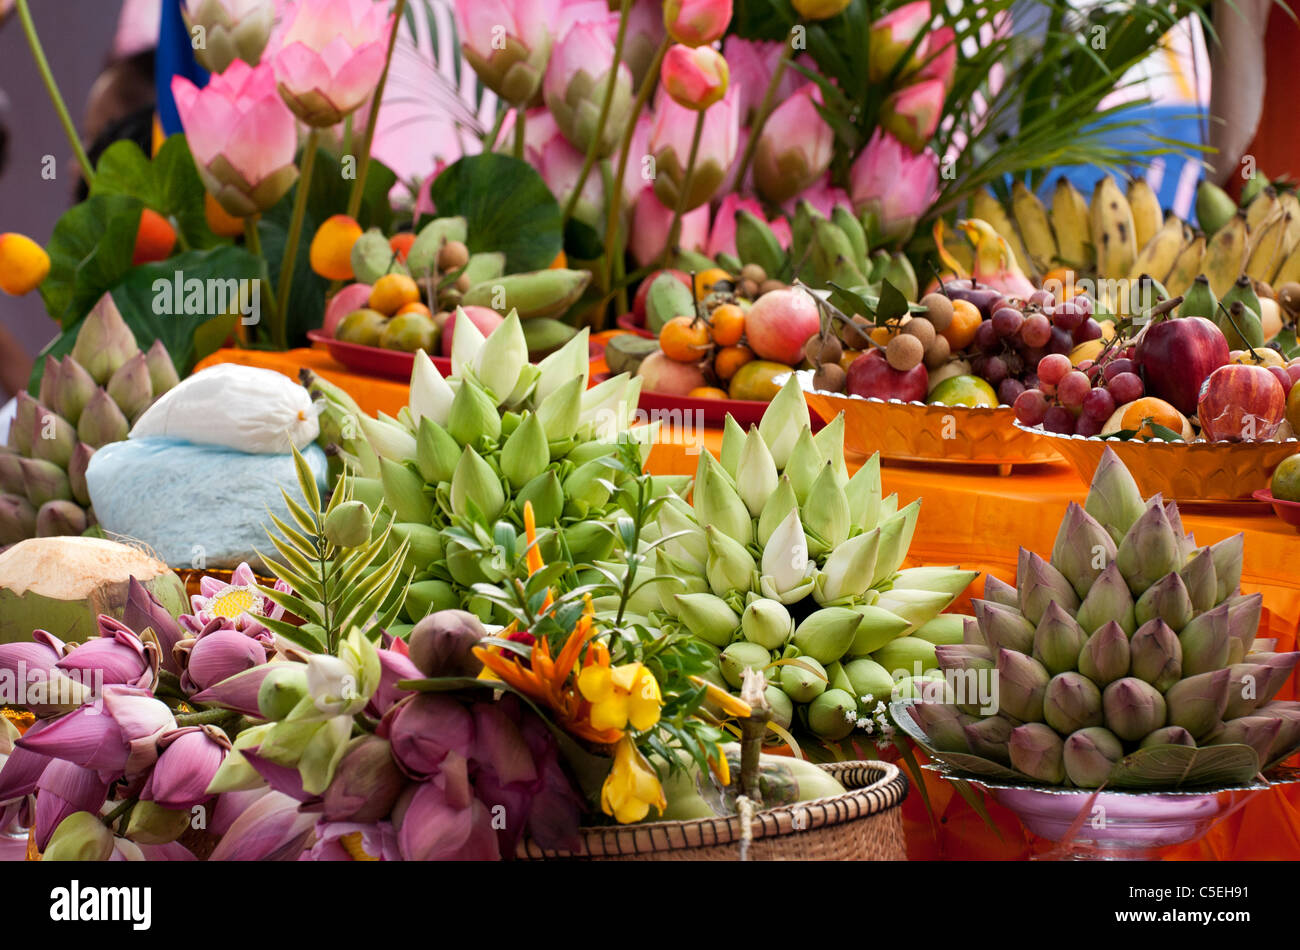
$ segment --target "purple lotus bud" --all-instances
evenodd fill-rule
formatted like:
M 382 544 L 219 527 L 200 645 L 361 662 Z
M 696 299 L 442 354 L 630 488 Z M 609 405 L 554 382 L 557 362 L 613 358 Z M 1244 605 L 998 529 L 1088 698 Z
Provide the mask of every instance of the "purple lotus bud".
M 973 617 L 963 617 L 962 622 L 962 631 L 963 635 L 962 640 L 964 644 L 976 646 L 987 646 L 977 620 Z
M 940 670 L 992 670 L 996 665 L 992 651 L 989 647 L 964 644 L 935 646 L 935 656 Z
M 1010 765 L 1008 746 L 1010 735 L 1014 727 L 1011 721 L 999 714 L 967 725 L 964 730 L 972 753 L 1005 765 Z
M 230 677 L 194 694 L 191 698 L 196 703 L 219 706 L 236 711 L 251 717 L 262 717 L 259 701 L 259 692 L 268 675 L 286 666 L 284 663 L 264 663 Z
M 38 407 L 32 438 L 31 457 L 50 462 L 62 468 L 66 468 L 77 443 L 76 429 L 57 413 L 43 407 Z
M 1053 677 L 1049 682 L 1044 697 L 1044 720 L 1059 733 L 1067 735 L 1084 728 L 1101 725 L 1103 721 L 1102 695 L 1096 684 L 1080 673 L 1066 672 Z
M 497 835 L 492 826 L 492 816 L 484 804 L 472 795 L 463 798 L 450 791 L 443 775 L 435 779 L 410 787 L 399 802 L 400 814 L 395 810 L 394 825 L 398 832 L 398 845 L 403 859 L 410 861 L 466 860 L 497 860 L 500 856 Z
M 58 390 L 51 406 L 72 425 L 77 425 L 85 407 L 98 388 L 96 383 L 90 373 L 69 355 L 64 357 L 60 367 Z
M 1153 619 L 1160 619 L 1177 634 L 1196 614 L 1184 581 L 1178 573 L 1169 573 L 1154 583 L 1141 594 L 1135 605 L 1135 620 L 1139 626 Z
M 1182 674 L 1186 677 L 1221 669 L 1228 664 L 1230 648 L 1229 605 L 1225 603 L 1195 618 L 1185 626 L 1179 637 L 1182 650 Z
M 1017 591 L 1015 587 L 1002 581 L 991 574 L 986 574 L 983 600 L 1009 607 L 1018 608 L 1019 604 Z
M 29 456 L 32 448 L 32 434 L 35 428 L 37 415 L 41 408 L 40 404 L 24 390 L 20 390 L 15 397 L 16 405 L 14 420 L 11 424 L 9 438 L 10 448 L 14 449 L 22 456 Z
M 1139 748 L 1146 748 L 1163 745 L 1174 745 L 1192 747 L 1196 747 L 1196 741 L 1185 729 L 1179 726 L 1165 726 L 1153 731 L 1141 740 Z
M 37 512 L 36 521 L 36 538 L 79 536 L 85 532 L 88 524 L 86 511 L 76 502 L 62 500 L 52 500 L 44 503 Z
M 0 493 L 25 496 L 26 486 L 20 461 L 21 456 L 12 450 L 4 449 L 0 451 Z
M 1169 724 L 1182 726 L 1195 738 L 1199 739 L 1216 726 L 1221 720 L 1227 705 L 1231 674 L 1229 668 L 1187 677 L 1172 685 L 1165 693 Z
M 1268 762 L 1270 750 L 1283 725 L 1282 719 L 1269 716 L 1246 716 L 1223 723 L 1204 738 L 1203 744 L 1210 745 L 1243 744 L 1250 746 L 1257 754 L 1261 770 Z
M 1034 627 L 1015 607 L 1009 607 L 986 601 L 974 600 L 972 605 L 985 641 L 993 650 L 1006 649 L 1028 654 L 1032 650 Z
M 77 811 L 97 813 L 106 800 L 108 785 L 95 770 L 83 768 L 65 760 L 53 759 L 46 766 L 36 784 L 36 803 L 34 827 L 37 851 L 45 851 L 55 830 L 65 818 Z
M 22 800 L 33 793 L 44 770 L 53 760 L 49 757 L 15 744 L 7 758 L 0 766 L 0 802 L 14 802 Z M 49 725 L 48 720 L 38 720 L 24 733 L 24 738 L 33 738 Z
M 1273 744 L 1270 748 L 1265 764 L 1269 764 L 1293 753 L 1300 744 L 1300 702 L 1292 701 L 1275 701 L 1262 706 L 1256 711 L 1256 715 L 1279 719 L 1282 724 Z
M 147 629 L 153 630 L 158 643 L 162 668 L 177 675 L 181 672 L 173 657 L 173 648 L 184 636 L 180 626 L 168 611 L 150 592 L 144 585 L 131 576 L 128 583 L 128 593 L 122 620 L 125 626 L 142 634 Z
M 1135 677 L 1124 677 L 1109 684 L 1103 693 L 1103 709 L 1106 727 L 1123 740 L 1136 741 L 1166 723 L 1166 703 L 1161 693 L 1148 683 Z
M 1177 634 L 1163 621 L 1156 617 L 1143 624 L 1130 640 L 1130 671 L 1132 675 L 1151 684 L 1159 691 L 1165 691 L 1182 677 L 1182 649 Z
M 1225 720 L 1236 719 L 1253 713 L 1257 707 L 1268 701 L 1263 694 L 1269 684 L 1271 671 L 1269 666 L 1262 662 L 1243 662 L 1229 666 L 1230 676 L 1228 691 L 1228 702 L 1223 715 Z
M 417 623 L 410 633 L 408 640 L 411 661 L 427 677 L 454 676 L 477 676 L 482 669 L 482 663 L 470 652 L 486 634 L 480 621 L 473 614 L 460 610 L 442 610 L 429 615 Z
M 129 429 L 128 420 L 107 392 L 100 387 L 91 397 L 83 411 L 77 425 L 77 434 L 79 439 L 94 448 L 126 439 Z
M 1073 784 L 1082 788 L 1095 788 L 1107 781 L 1114 766 L 1123 756 L 1123 749 L 1120 740 L 1105 728 L 1091 727 L 1072 733 L 1064 742 L 1063 758 L 1066 774 Z
M 161 339 L 156 339 L 145 355 L 152 393 L 155 398 L 165 393 L 178 384 L 179 379 L 175 365 Z
M 1292 672 L 1300 658 L 1300 653 L 1290 652 L 1284 653 L 1252 654 L 1249 658 L 1251 662 L 1265 663 L 1269 670 L 1268 678 L 1261 692 L 1261 703 L 1271 700 L 1289 680 Z
M 70 484 L 65 471 L 53 462 L 32 458 L 22 458 L 19 462 L 23 472 L 27 499 L 35 507 L 39 509 L 45 502 L 53 500 L 71 500 L 72 496 Z
M 15 544 L 28 538 L 34 537 L 36 524 L 36 510 L 24 495 L 4 494 L 0 496 L 0 545 Z
M 94 682 L 66 677 L 57 666 L 65 645 L 58 639 L 44 630 L 33 632 L 33 640 L 24 642 L 0 644 L 0 699 L 11 705 L 24 707 L 38 717 L 44 718 L 73 710 L 91 698 Z M 3 685 L 6 681 L 13 686 L 14 695 L 5 698 Z
M 187 694 L 206 689 L 241 672 L 266 663 L 266 651 L 260 642 L 232 628 L 216 630 L 197 638 L 190 649 L 185 671 L 180 680 Z
M 54 831 L 41 856 L 41 861 L 108 861 L 113 852 L 114 844 L 114 834 L 98 816 L 87 811 L 76 811 L 64 818 Z
M 1021 547 L 1017 577 L 1019 610 L 1031 624 L 1037 625 L 1050 604 L 1057 603 L 1071 613 L 1078 609 L 1080 601 L 1070 581 L 1050 563 L 1034 553 Z
M 410 694 L 409 690 L 400 689 L 396 684 L 402 681 L 423 679 L 424 675 L 415 665 L 407 654 L 396 649 L 380 649 L 376 651 L 381 665 L 381 674 L 379 684 L 370 699 L 366 710 L 377 718 L 381 718 L 395 704 Z
M 1076 503 L 1071 502 L 1059 528 L 1050 561 L 1070 582 L 1079 598 L 1085 597 L 1104 568 L 1115 560 L 1117 552 L 1115 540 L 1096 519 Z
M 1239 591 L 1244 557 L 1244 535 L 1239 533 L 1210 546 L 1210 550 L 1216 572 L 1216 603 L 1220 603 Z
M 1188 591 L 1194 612 L 1198 614 L 1209 610 L 1218 602 L 1216 570 L 1212 551 L 1208 548 L 1201 548 L 1181 569 L 1180 574 Z
M 1262 594 L 1257 593 L 1249 595 L 1232 595 L 1224 602 L 1228 609 L 1228 624 L 1230 640 L 1229 648 L 1230 662 L 1238 662 L 1249 652 L 1258 632 L 1262 611 Z
M 1085 511 L 1100 523 L 1117 543 L 1121 540 L 1144 512 L 1144 502 L 1135 480 L 1114 451 L 1107 447 L 1094 474 L 1088 495 L 1084 504 Z
M 231 742 L 224 732 L 214 725 L 181 727 L 158 738 L 159 757 L 141 795 L 143 800 L 152 801 L 164 808 L 187 810 L 208 800 L 207 788 L 231 748 Z
M 1098 628 L 1089 638 L 1080 652 L 1078 663 L 1079 671 L 1099 686 L 1103 686 L 1128 674 L 1130 668 L 1131 652 L 1128 636 L 1118 623 L 1111 621 Z
M 256 861 L 297 860 L 309 838 L 317 819 L 315 814 L 300 812 L 298 800 L 276 791 L 270 791 L 256 801 L 237 817 L 223 836 L 210 856 L 208 861 Z
M 999 682 L 1000 712 L 1021 721 L 1036 722 L 1043 720 L 1043 702 L 1050 675 L 1038 661 L 1025 654 L 1003 649 L 998 652 L 997 667 Z
M 56 358 L 47 354 L 43 363 L 43 371 L 38 393 L 38 400 L 43 406 L 52 407 L 56 406 L 56 396 L 60 375 L 60 363 Z
M 390 742 L 375 735 L 366 735 L 353 740 L 339 763 L 332 780 L 323 797 L 323 817 L 328 821 L 372 822 L 387 817 L 407 781 L 392 756 Z
M 67 473 L 71 492 L 75 501 L 82 506 L 88 506 L 90 501 L 86 479 L 86 470 L 95 450 L 83 442 L 78 442 L 73 449 L 67 465 Z
M 502 706 L 494 702 L 473 705 L 475 743 L 473 758 L 480 768 L 492 772 L 503 785 L 535 782 L 538 774 L 530 752 L 516 723 L 518 715 L 511 717 Z
M 139 350 L 131 330 L 125 322 L 111 294 L 105 293 L 96 303 L 80 327 L 70 357 L 85 368 L 99 385 L 105 383 L 117 369 Z
M 105 709 L 88 704 L 52 722 L 37 734 L 30 733 L 18 740 L 18 746 L 36 753 L 71 762 L 82 767 L 108 773 L 138 774 L 153 763 L 154 743 L 167 730 L 176 728 L 174 718 L 169 708 L 143 690 L 117 686 L 106 686 L 103 697 Z
M 453 751 L 467 759 L 472 752 L 474 740 L 474 720 L 468 710 L 458 702 L 441 694 L 425 693 L 415 695 L 390 711 L 388 734 L 394 756 L 406 774 L 416 780 L 422 780 L 436 773 L 444 758 Z
M 1063 756 L 1064 744 L 1060 736 L 1049 726 L 1037 722 L 1023 724 L 1012 730 L 1008 742 L 1009 755 L 1012 766 L 1019 771 L 1037 780 L 1056 785 L 1061 784 L 1065 778 Z
M 1104 624 L 1111 621 L 1117 622 L 1127 635 L 1134 632 L 1137 626 L 1135 618 L 1133 598 L 1128 586 L 1116 563 L 1111 562 L 1098 576 L 1086 595 L 1075 616 L 1081 627 L 1091 635 Z
M 105 615 L 98 617 L 100 636 L 73 647 L 57 663 L 58 668 L 72 675 L 74 671 L 82 678 L 82 682 L 93 682 L 93 677 L 101 675 L 105 684 L 117 684 L 146 688 L 152 686 L 158 667 L 158 655 L 156 645 L 143 643 L 137 635 L 118 621 Z
M 104 388 L 128 420 L 133 420 L 149 405 L 153 398 L 153 392 L 144 352 L 137 352 L 114 372 Z
M 972 724 L 975 720 L 959 711 L 955 706 L 937 703 L 913 703 L 906 706 L 906 711 L 926 736 L 932 746 L 940 751 L 961 752 L 970 752 L 970 745 L 965 732 L 965 727 Z
M 1053 675 L 1076 669 L 1079 654 L 1088 636 L 1069 612 L 1057 602 L 1048 604 L 1039 621 L 1033 639 L 1032 655 Z

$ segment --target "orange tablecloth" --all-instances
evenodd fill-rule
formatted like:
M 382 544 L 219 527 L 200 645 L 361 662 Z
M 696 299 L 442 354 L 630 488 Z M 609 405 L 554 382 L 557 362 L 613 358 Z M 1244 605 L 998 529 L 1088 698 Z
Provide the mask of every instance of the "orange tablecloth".
M 1049 552 L 1069 501 L 1082 502 L 1088 489 L 1068 465 L 1061 463 L 1027 468 L 1005 477 L 985 468 L 886 464 L 881 471 L 886 492 L 898 492 L 901 505 L 923 498 L 909 562 L 920 564 L 954 564 L 1013 580 L 1020 545 L 1039 552 Z M 1300 536 L 1262 507 L 1226 510 L 1183 508 L 1183 522 L 1201 544 L 1212 543 L 1239 531 L 1246 533 L 1243 590 L 1263 592 L 1265 608 L 1259 636 L 1276 637 L 1278 651 L 1295 650 L 1300 612 Z M 1023 858 L 1051 847 L 1025 831 L 1013 814 L 985 799 L 997 827 L 996 833 L 954 791 L 950 783 L 927 774 L 926 786 L 936 813 L 932 823 L 918 794 L 909 795 L 903 807 L 910 855 L 915 858 Z M 1300 859 L 1300 786 L 1284 786 L 1256 795 L 1245 807 L 1215 827 L 1202 842 L 1166 851 L 1170 859 Z M 407 401 L 407 385 L 349 373 L 320 349 L 278 353 L 222 349 L 199 365 L 233 362 L 273 369 L 296 378 L 299 367 L 308 367 L 348 390 L 367 413 L 381 410 L 394 416 Z M 655 474 L 694 474 L 700 449 L 718 453 L 721 432 L 663 430 L 648 465 Z M 1280 698 L 1295 698 L 1295 688 L 1289 684 Z

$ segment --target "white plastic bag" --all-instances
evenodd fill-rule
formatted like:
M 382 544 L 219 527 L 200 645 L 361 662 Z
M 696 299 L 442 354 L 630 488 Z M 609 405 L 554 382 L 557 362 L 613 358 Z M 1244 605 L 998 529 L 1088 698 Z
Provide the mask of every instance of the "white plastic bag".
M 308 390 L 278 372 L 232 364 L 221 364 L 203 370 L 186 379 L 162 396 L 140 416 L 128 438 L 163 437 L 199 444 L 214 445 L 254 454 L 290 454 L 290 444 L 301 450 L 319 436 L 319 421 Z

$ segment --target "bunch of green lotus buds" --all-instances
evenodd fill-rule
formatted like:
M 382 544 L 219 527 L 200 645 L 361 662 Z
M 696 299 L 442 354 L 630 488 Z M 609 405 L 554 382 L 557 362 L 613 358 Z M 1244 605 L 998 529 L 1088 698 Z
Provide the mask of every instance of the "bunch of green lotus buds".
M 545 557 L 575 564 L 596 562 L 612 554 L 617 535 L 603 522 L 617 509 L 617 488 L 629 475 L 610 466 L 620 439 L 638 442 L 644 465 L 658 425 L 631 427 L 637 408 L 641 381 L 623 373 L 588 389 L 588 332 L 584 331 L 536 365 L 530 365 L 521 322 L 514 311 L 485 339 L 468 318 L 456 319 L 451 376 L 444 378 L 423 351 L 416 353 L 408 404 L 397 417 L 364 415 L 347 394 L 314 375 L 303 380 L 316 396 L 327 399 L 320 423 L 325 440 L 334 443 L 355 473 L 354 497 L 377 513 L 375 531 L 383 530 L 385 516 L 393 519 L 392 543 L 411 542 L 405 569 L 413 576 L 403 613 L 412 624 L 434 610 L 463 607 L 491 620 L 491 605 L 471 593 L 475 583 L 500 583 L 515 567 L 482 555 L 493 548 L 498 522 L 508 523 L 522 540 L 524 502 L 531 502 Z M 690 478 L 654 480 L 661 491 L 672 485 L 684 492 Z M 482 544 L 463 544 L 465 531 Z
M 919 501 L 899 509 L 897 495 L 882 497 L 879 456 L 873 457 L 850 478 L 844 458 L 842 414 L 813 436 L 807 407 L 797 382 L 792 380 L 775 397 L 758 425 L 746 432 L 728 415 L 719 461 L 704 452 L 699 460 L 692 505 L 672 497 L 660 508 L 655 556 L 659 581 L 648 589 L 658 600 L 662 624 L 683 628 L 718 651 L 714 681 L 738 690 L 745 667 L 765 670 L 769 683 L 767 694 L 777 726 L 787 729 L 794 723 L 827 740 L 842 739 L 858 726 L 868 728 L 895 690 L 906 691 L 936 668 L 936 644 L 961 639 L 962 617 L 942 614 L 978 573 L 947 567 L 902 568 L 917 523 Z
M 59 359 L 47 354 L 37 400 L 20 391 L 7 447 L 0 449 L 0 545 L 8 545 L 32 537 L 79 535 L 95 523 L 85 478 L 86 467 L 96 448 L 125 439 L 132 424 L 156 398 L 179 382 L 175 367 L 160 339 L 147 352 L 141 351 L 110 295 L 106 293 L 89 313 L 77 335 L 71 353 Z
M 1237 535 L 1203 548 L 1185 534 L 1177 506 L 1157 496 L 1144 501 L 1131 474 L 1109 449 L 1097 469 L 1085 506 L 1069 505 L 1049 561 L 1022 549 L 1014 588 L 990 576 L 961 642 L 938 648 L 938 665 L 949 677 L 927 700 L 907 709 L 939 759 L 947 752 L 966 754 L 953 765 L 989 776 L 1090 788 L 1194 786 L 1243 782 L 1300 748 L 1300 703 L 1272 701 L 1293 671 L 1300 653 L 1276 653 L 1256 639 L 1262 595 L 1240 593 L 1244 537 Z M 977 698 L 969 688 L 981 680 L 996 688 Z

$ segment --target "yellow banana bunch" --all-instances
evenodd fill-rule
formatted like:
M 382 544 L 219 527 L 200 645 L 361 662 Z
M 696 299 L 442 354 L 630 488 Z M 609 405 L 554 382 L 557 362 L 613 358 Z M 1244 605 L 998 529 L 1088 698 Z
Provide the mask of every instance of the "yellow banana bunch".
M 1044 275 L 1053 267 L 1058 255 L 1057 243 L 1050 223 L 1047 210 L 1042 201 L 1019 180 L 1012 185 L 1013 202 L 1012 209 L 1032 265 L 1038 275 Z
M 971 217 L 980 219 L 987 222 L 1005 239 L 1022 271 L 1032 273 L 1034 269 L 1020 236 L 1003 206 L 992 193 L 984 189 L 979 189 L 972 198 Z
M 1250 233 L 1244 272 L 1253 279 L 1270 283 L 1293 248 L 1287 244 L 1291 223 L 1291 217 L 1279 201 L 1276 213 L 1256 231 Z
M 1247 214 L 1239 211 L 1209 239 L 1203 265 L 1203 272 L 1207 275 L 1216 298 L 1221 298 L 1235 283 L 1246 262 L 1247 240 Z
M 1127 198 L 1134 218 L 1135 242 L 1138 248 L 1144 248 L 1161 227 L 1164 222 L 1164 215 L 1158 197 L 1146 179 L 1139 177 L 1131 180 L 1128 185 Z
M 1055 184 L 1050 214 L 1058 251 L 1058 257 L 1061 263 L 1078 271 L 1090 270 L 1094 262 L 1094 250 L 1091 240 L 1091 230 L 1087 200 L 1065 176 L 1060 176 Z
M 1097 255 L 1097 274 L 1106 277 L 1116 277 L 1130 273 L 1137 257 L 1137 250 L 1133 212 L 1127 199 L 1112 177 L 1108 175 L 1100 180 L 1095 188 L 1089 210 L 1092 239 Z
M 1246 224 L 1248 232 L 1255 233 L 1277 212 L 1279 205 L 1279 198 L 1276 189 L 1270 185 L 1261 190 L 1257 196 L 1246 206 Z
M 1177 296 L 1185 294 L 1195 279 L 1202 271 L 1202 264 L 1206 250 L 1206 239 L 1203 234 L 1198 234 L 1180 250 L 1167 278 L 1163 282 L 1170 295 Z
M 1172 270 L 1180 253 L 1186 245 L 1186 225 L 1175 215 L 1171 213 L 1160 228 L 1153 233 L 1142 245 L 1133 265 L 1127 275 L 1131 280 L 1146 274 L 1164 283 Z

